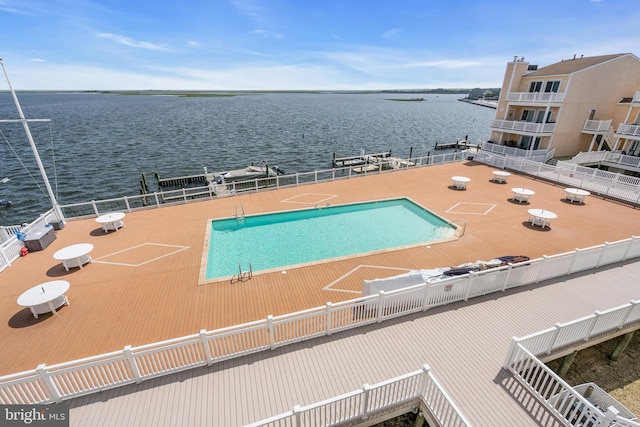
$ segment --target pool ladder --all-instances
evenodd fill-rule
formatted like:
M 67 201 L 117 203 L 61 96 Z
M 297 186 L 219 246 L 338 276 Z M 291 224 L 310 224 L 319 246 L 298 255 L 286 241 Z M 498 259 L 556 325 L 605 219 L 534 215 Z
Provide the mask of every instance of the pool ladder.
M 251 279 L 253 274 L 252 271 L 252 265 L 250 261 L 249 264 L 249 270 L 244 272 L 243 273 L 241 265 L 242 264 L 238 263 L 238 274 L 233 276 L 231 280 L 231 283 L 243 282 Z
M 241 207 L 241 213 L 239 216 L 237 204 L 234 206 L 235 212 L 235 216 L 237 224 L 244 224 L 245 220 L 245 213 L 244 204 L 242 204 Z

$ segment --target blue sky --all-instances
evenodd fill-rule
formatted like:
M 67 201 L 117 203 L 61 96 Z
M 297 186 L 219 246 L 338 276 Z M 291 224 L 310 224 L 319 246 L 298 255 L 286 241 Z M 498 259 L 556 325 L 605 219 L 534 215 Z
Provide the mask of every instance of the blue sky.
M 97 90 L 154 89 L 193 90 L 376 90 L 383 89 L 500 87 L 506 64 L 516 55 L 541 66 L 578 55 L 590 56 L 628 52 L 640 55 L 640 11 L 635 0 L 539 0 L 535 2 L 463 0 L 121 0 L 95 1 L 72 0 L 0 0 L 0 52 L 16 90 Z

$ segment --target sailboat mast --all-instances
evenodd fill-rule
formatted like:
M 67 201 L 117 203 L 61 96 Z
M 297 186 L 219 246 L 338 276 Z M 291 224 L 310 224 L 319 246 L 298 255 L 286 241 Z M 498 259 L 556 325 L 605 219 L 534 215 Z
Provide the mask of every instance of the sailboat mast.
M 16 94 L 12 86 L 3 61 L 0 58 L 0 62 L 4 73 L 12 96 L 20 118 L 18 121 L 22 123 L 25 132 L 35 157 L 38 166 L 45 184 L 52 206 L 54 212 L 58 220 L 64 220 L 64 217 L 52 189 L 44 167 L 41 160 L 30 130 L 27 119 L 25 117 Z

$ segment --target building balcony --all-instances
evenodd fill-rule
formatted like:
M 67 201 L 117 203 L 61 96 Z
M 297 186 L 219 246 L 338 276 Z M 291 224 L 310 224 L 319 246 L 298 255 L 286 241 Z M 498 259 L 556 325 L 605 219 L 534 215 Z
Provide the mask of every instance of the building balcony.
M 640 91 L 636 91 L 634 95 L 631 103 L 633 104 L 640 105 Z
M 549 92 L 511 92 L 507 94 L 507 102 L 512 104 L 527 105 L 546 105 L 551 103 L 560 104 L 564 101 L 565 93 Z
M 582 130 L 582 133 L 592 134 L 596 135 L 601 134 L 606 134 L 609 129 L 611 125 L 611 120 L 586 120 Z
M 620 124 L 615 134 L 618 137 L 629 139 L 640 139 L 640 125 L 634 124 Z
M 504 131 L 523 135 L 540 136 L 551 136 L 555 130 L 556 123 L 539 123 L 523 121 L 494 120 L 491 125 L 491 130 Z

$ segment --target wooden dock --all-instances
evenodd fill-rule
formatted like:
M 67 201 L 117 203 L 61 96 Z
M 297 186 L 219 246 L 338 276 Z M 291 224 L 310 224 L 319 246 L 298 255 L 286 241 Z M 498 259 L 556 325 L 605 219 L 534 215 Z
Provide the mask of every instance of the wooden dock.
M 461 140 L 447 143 L 436 143 L 435 150 L 454 149 L 478 148 L 479 144 L 474 143 L 470 143 L 466 138 L 465 140 Z
M 340 157 L 336 157 L 336 153 L 333 153 L 332 163 L 333 167 L 338 167 L 359 166 L 368 164 L 373 163 L 377 163 L 379 160 L 391 157 L 391 151 L 379 153 L 365 154 L 364 150 L 358 155 L 354 156 Z

